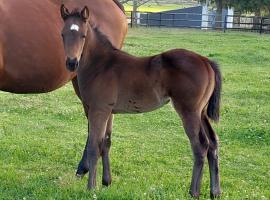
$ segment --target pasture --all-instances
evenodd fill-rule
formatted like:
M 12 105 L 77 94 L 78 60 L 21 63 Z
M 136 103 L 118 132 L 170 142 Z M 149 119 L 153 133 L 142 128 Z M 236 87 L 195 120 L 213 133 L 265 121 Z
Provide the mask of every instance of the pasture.
M 154 112 L 135 115 L 115 115 L 112 140 L 111 163 L 113 183 L 109 188 L 102 188 L 101 183 L 101 165 L 99 165 L 97 183 L 98 188 L 94 191 L 86 191 L 87 176 L 82 180 L 77 179 L 74 175 L 86 141 L 87 125 L 81 104 L 73 91 L 71 83 L 58 90 L 47 94 L 31 95 L 17 95 L 0 92 L 0 199 L 175 199 L 190 199 L 188 192 L 191 177 L 192 161 L 191 147 L 178 117 L 170 104 Z M 270 36 L 247 33 L 230 32 L 226 33 L 179 29 L 155 29 L 139 28 L 130 30 L 123 49 L 132 54 L 140 56 L 156 54 L 172 48 L 185 48 L 199 53 L 219 62 L 223 75 L 223 83 L 221 120 L 219 124 L 213 125 L 220 138 L 220 167 L 221 185 L 223 193 L 221 199 L 270 199 L 269 181 L 270 175 L 270 58 L 269 50 Z M 201 191 L 201 199 L 209 199 L 209 176 L 207 165 L 205 165 Z

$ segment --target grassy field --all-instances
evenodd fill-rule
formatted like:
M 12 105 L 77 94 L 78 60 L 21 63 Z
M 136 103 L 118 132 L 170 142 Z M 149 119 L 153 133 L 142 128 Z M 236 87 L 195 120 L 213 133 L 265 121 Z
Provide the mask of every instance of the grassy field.
M 117 115 L 115 118 L 111 156 L 113 183 L 111 187 L 107 188 L 101 187 L 101 167 L 99 163 L 98 180 L 98 188 L 94 191 L 86 191 L 87 177 L 80 181 L 74 177 L 76 168 L 86 141 L 87 125 L 80 102 L 74 94 L 71 83 L 53 93 L 37 95 L 17 95 L 0 92 L 0 199 L 6 200 L 21 199 L 118 199 L 190 199 L 188 192 L 190 182 L 192 166 L 192 155 L 189 142 L 184 132 L 181 122 L 170 104 L 155 112 L 136 115 Z M 177 29 L 130 29 L 126 40 L 124 49 L 133 54 L 141 56 L 155 54 L 171 48 L 186 48 L 197 52 L 219 62 L 223 73 L 223 83 L 221 118 L 220 123 L 214 126 L 220 137 L 220 171 L 223 194 L 222 199 L 235 200 L 241 199 L 260 200 L 270 199 L 269 181 L 270 177 L 270 58 L 269 50 L 270 36 L 250 33 L 227 33 Z M 204 174 L 201 191 L 201 199 L 209 199 L 209 175 L 207 165 L 204 169 Z

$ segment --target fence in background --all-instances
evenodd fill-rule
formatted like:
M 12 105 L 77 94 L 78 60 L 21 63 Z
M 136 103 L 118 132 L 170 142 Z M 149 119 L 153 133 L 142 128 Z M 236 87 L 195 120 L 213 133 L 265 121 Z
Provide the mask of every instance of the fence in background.
M 265 17 L 247 16 L 234 16 L 226 15 L 224 21 L 224 31 L 228 30 L 226 29 L 238 30 L 253 31 L 261 33 L 270 33 L 270 19 L 269 17 Z M 231 18 L 234 19 L 228 22 L 228 18 Z M 229 25 L 232 28 L 228 28 Z
M 158 27 L 163 27 L 186 28 L 209 29 L 217 29 L 225 31 L 230 30 L 252 31 L 260 33 L 270 33 L 270 18 L 266 17 L 242 16 L 234 16 L 230 15 L 220 16 L 219 17 L 213 14 L 209 14 L 205 15 L 206 14 L 190 13 L 167 13 L 159 12 L 161 13 L 143 12 L 139 12 L 135 13 L 131 11 L 126 13 L 128 17 L 128 22 L 131 27 L 135 26 Z

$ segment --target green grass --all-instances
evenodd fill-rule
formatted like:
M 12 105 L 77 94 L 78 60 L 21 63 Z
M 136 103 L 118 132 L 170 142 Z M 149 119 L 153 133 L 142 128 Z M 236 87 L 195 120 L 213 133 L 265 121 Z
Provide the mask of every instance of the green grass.
M 17 95 L 0 92 L 0 199 L 97 199 L 143 199 L 189 199 L 188 190 L 190 182 L 192 166 L 192 155 L 188 139 L 185 134 L 181 123 L 170 104 L 154 112 L 136 115 L 119 115 L 115 117 L 111 158 L 113 182 L 112 186 L 108 188 L 101 188 L 101 164 L 99 164 L 98 179 L 98 187 L 93 193 L 86 190 L 87 177 L 80 181 L 74 177 L 75 171 L 86 141 L 87 126 L 81 105 L 74 93 L 71 84 L 49 94 L 31 95 Z M 270 176 L 270 58 L 269 50 L 270 36 L 250 33 L 243 33 L 231 32 L 227 33 L 177 29 L 130 29 L 125 43 L 124 50 L 136 55 L 142 56 L 155 54 L 173 48 L 186 48 L 197 52 L 219 62 L 223 73 L 223 83 L 221 118 L 220 123 L 214 126 L 220 137 L 220 172 L 223 194 L 222 199 L 232 200 L 236 199 L 265 200 L 270 198 L 269 182 Z M 209 172 L 206 164 L 201 191 L 201 199 L 209 199 Z

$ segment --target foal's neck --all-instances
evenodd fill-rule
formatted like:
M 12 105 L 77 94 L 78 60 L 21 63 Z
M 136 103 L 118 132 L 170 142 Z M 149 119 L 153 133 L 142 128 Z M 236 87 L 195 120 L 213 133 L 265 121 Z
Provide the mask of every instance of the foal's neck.
M 103 60 L 106 60 L 105 59 L 113 54 L 113 52 L 117 50 L 103 33 L 100 32 L 99 29 L 90 25 L 89 24 L 88 32 L 89 38 L 88 36 L 86 40 L 87 46 L 86 51 L 87 49 L 89 56 L 88 54 L 89 61 L 95 60 L 95 58 L 100 57 L 98 58 L 103 57 L 102 61 Z
M 84 66 L 89 69 L 88 70 L 92 71 L 96 69 L 100 70 L 102 68 L 113 65 L 113 64 L 117 64 L 123 57 L 131 59 L 135 58 L 134 56 L 130 55 L 129 54 L 114 47 L 108 38 L 101 32 L 100 32 L 98 28 L 96 28 L 89 24 L 89 26 L 85 46 L 83 53 L 83 60 Z

